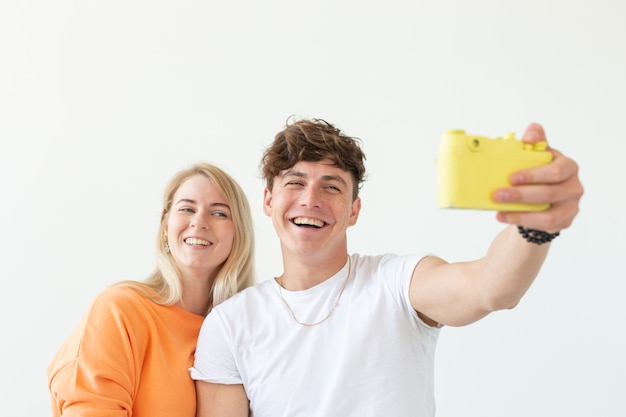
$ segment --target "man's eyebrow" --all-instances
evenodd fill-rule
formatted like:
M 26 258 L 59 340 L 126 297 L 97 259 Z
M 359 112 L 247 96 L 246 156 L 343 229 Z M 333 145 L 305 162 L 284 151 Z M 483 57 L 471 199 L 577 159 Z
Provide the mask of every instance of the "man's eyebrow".
M 341 183 L 346 186 L 348 185 L 346 181 L 341 177 L 337 175 L 324 175 L 322 178 L 327 181 L 336 181 Z
M 307 174 L 304 173 L 300 171 L 292 170 L 287 170 L 282 176 L 283 178 L 287 177 L 291 177 L 308 178 Z M 347 187 L 348 185 L 346 181 L 341 177 L 337 175 L 324 175 L 323 174 L 322 179 L 326 181 L 336 181 L 341 183 Z
M 290 170 L 286 170 L 282 175 L 282 177 L 295 177 L 306 178 L 307 176 L 306 174 L 300 171 Z

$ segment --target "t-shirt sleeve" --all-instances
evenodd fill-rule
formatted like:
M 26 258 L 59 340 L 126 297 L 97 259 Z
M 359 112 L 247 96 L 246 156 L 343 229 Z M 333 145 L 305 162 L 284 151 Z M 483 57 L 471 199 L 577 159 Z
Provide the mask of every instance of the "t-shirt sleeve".
M 135 380 L 135 365 L 133 359 L 133 346 L 134 340 L 128 329 L 132 327 L 130 319 L 120 307 L 121 301 L 115 297 L 115 292 L 106 292 L 97 298 L 80 324 L 69 337 L 49 367 L 49 385 L 54 415 L 74 417 L 89 415 L 95 417 L 126 417 L 132 414 Z
M 204 321 L 199 334 L 195 355 L 194 365 L 189 369 L 192 379 L 214 383 L 227 384 L 242 384 L 242 378 L 237 367 L 236 361 L 233 355 L 232 340 L 228 325 L 224 321 L 218 307 L 210 312 Z
M 431 329 L 431 327 L 424 323 L 412 306 L 410 298 L 410 287 L 412 275 L 417 265 L 424 257 L 433 255 L 426 253 L 417 253 L 419 254 L 403 255 L 399 256 L 390 254 L 382 256 L 379 265 L 380 271 L 385 278 L 385 282 L 388 290 L 399 303 L 402 309 L 403 309 L 414 318 L 416 322 Z

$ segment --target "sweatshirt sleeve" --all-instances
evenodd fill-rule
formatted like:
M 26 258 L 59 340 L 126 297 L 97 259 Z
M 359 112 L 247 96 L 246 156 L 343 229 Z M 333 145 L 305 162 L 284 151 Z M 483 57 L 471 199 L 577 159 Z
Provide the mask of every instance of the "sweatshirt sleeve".
M 94 302 L 79 326 L 73 332 L 62 347 L 48 369 L 49 383 L 54 416 L 126 417 L 132 415 L 132 405 L 136 392 L 138 369 L 142 360 L 139 356 L 141 351 L 140 339 L 136 333 L 142 326 L 132 322 L 138 320 L 139 314 L 131 314 L 137 303 L 128 290 L 118 289 L 109 289 L 100 295 Z

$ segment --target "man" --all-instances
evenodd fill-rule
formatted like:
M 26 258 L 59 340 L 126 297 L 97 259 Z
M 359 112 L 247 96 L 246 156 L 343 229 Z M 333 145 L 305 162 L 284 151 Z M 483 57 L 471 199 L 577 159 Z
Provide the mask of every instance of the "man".
M 265 179 L 264 212 L 271 217 L 281 243 L 284 274 L 246 290 L 215 308 L 207 317 L 201 330 L 191 375 L 196 381 L 199 416 L 290 416 L 434 416 L 433 370 L 435 346 L 441 325 L 462 326 L 478 320 L 493 311 L 514 307 L 534 280 L 546 256 L 552 239 L 573 222 L 583 192 L 576 163 L 552 148 L 554 159 L 549 165 L 512 174 L 511 187 L 493 193 L 496 202 L 551 203 L 551 208 L 544 212 L 496 214 L 499 221 L 510 224 L 496 236 L 485 257 L 471 262 L 451 263 L 427 254 L 370 256 L 348 255 L 346 229 L 356 224 L 362 203 L 357 193 L 364 178 L 364 156 L 357 139 L 348 136 L 329 123 L 318 119 L 294 121 L 279 133 L 263 157 L 262 171 Z M 522 140 L 531 143 L 546 140 L 542 127 L 531 123 Z

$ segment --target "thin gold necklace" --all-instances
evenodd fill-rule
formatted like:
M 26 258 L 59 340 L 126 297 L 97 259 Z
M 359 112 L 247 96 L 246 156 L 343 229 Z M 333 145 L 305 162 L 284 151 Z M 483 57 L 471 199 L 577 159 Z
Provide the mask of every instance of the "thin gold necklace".
M 348 271 L 347 276 L 345 280 L 335 303 L 333 307 L 327 315 L 322 319 L 316 322 L 312 323 L 305 323 L 298 320 L 294 312 L 284 297 L 282 293 L 282 277 L 280 278 L 279 285 L 279 294 L 282 300 L 288 309 L 292 317 L 296 323 L 303 326 L 310 327 L 315 326 L 322 323 L 328 319 L 333 313 L 339 304 L 342 295 L 347 285 L 347 283 L 350 277 L 351 269 L 351 259 L 352 258 L 348 257 Z

